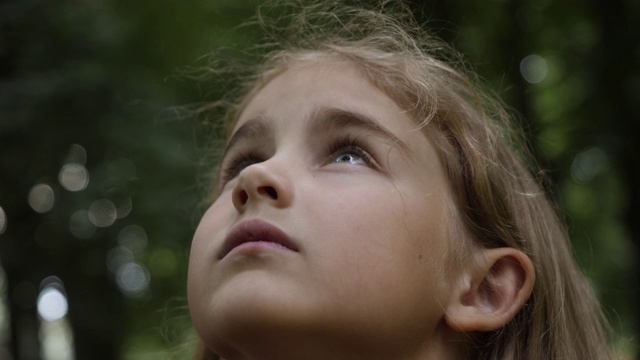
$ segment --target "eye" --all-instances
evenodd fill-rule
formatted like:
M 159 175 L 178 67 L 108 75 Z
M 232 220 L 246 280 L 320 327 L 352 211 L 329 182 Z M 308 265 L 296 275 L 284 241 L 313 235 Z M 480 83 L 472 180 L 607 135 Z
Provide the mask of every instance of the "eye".
M 230 159 L 224 164 L 222 170 L 221 175 L 222 184 L 225 184 L 238 176 L 242 170 L 249 166 L 253 164 L 259 163 L 264 161 L 263 157 L 257 154 L 253 153 L 239 153 L 234 156 Z
M 333 163 L 345 163 L 355 165 L 367 165 L 367 161 L 360 155 L 361 152 L 354 149 L 346 148 L 334 155 Z
M 335 141 L 329 149 L 327 163 L 358 165 L 370 166 L 380 168 L 374 158 L 366 148 L 362 141 L 358 139 L 346 137 L 347 138 L 340 138 Z

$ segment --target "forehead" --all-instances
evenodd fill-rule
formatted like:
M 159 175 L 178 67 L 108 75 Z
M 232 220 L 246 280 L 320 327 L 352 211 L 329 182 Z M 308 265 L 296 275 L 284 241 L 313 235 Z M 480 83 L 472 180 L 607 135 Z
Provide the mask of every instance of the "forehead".
M 400 132 L 413 131 L 414 123 L 409 117 L 390 97 L 371 82 L 360 67 L 348 60 L 322 58 L 317 60 L 305 60 L 294 64 L 272 79 L 254 95 L 242 112 L 235 126 L 234 131 L 251 119 L 258 117 L 277 119 L 290 126 L 310 117 L 315 110 L 328 107 L 360 114 L 378 121 L 386 127 L 391 127 Z M 286 119 L 279 119 L 282 115 Z

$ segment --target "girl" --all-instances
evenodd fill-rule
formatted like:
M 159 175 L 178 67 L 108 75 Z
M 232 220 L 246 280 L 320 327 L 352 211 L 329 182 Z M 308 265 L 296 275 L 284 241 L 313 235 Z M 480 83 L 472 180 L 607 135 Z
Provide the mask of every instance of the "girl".
M 284 30 L 290 32 L 279 50 L 270 52 L 228 112 L 229 135 L 222 155 L 215 200 L 203 217 L 194 236 L 189 267 L 188 298 L 193 323 L 204 344 L 199 359 L 603 359 L 609 357 L 599 309 L 588 286 L 573 261 L 565 230 L 537 181 L 509 145 L 522 146 L 509 125 L 508 116 L 499 103 L 474 87 L 474 78 L 455 66 L 460 61 L 447 47 L 421 31 L 404 9 L 389 10 L 389 2 L 373 10 L 325 4 L 302 7 Z

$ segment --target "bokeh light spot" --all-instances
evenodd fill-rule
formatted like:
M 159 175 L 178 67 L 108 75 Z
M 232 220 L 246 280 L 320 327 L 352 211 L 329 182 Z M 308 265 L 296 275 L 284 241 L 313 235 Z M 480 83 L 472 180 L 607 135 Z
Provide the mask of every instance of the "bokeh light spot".
M 89 239 L 94 235 L 96 228 L 89 218 L 89 212 L 85 210 L 79 210 L 74 213 L 70 218 L 69 223 L 69 229 L 72 234 L 77 238 L 82 239 Z
M 121 230 L 118 236 L 118 243 L 122 246 L 130 250 L 134 254 L 140 254 L 145 248 L 147 244 L 147 235 L 144 229 L 137 225 L 128 225 Z
M 120 219 L 124 218 L 130 214 L 132 210 L 132 202 L 131 198 L 128 197 L 126 198 L 117 199 L 116 203 L 117 217 Z
M 88 186 L 89 182 L 89 174 L 87 169 L 83 165 L 77 164 L 66 164 L 61 168 L 58 179 L 61 185 L 66 189 L 73 192 L 78 191 L 84 190 Z
M 142 265 L 134 262 L 130 262 L 121 266 L 116 277 L 116 281 L 123 294 L 131 298 L 139 298 L 145 295 L 149 291 L 150 276 L 148 270 Z
M 607 168 L 608 164 L 607 154 L 601 148 L 592 148 L 578 154 L 574 159 L 571 166 L 571 176 L 576 183 L 583 184 L 587 183 L 593 179 L 598 174 Z
M 7 227 L 7 218 L 5 213 L 2 207 L 0 205 L 0 234 L 4 233 Z
M 107 267 L 112 274 L 116 274 L 123 265 L 133 261 L 134 256 L 130 249 L 122 246 L 118 246 L 108 251 L 107 255 L 106 260 Z
M 533 54 L 524 58 L 520 63 L 520 70 L 521 74 L 526 81 L 532 84 L 536 84 L 544 80 L 548 73 L 548 64 L 546 60 L 542 57 L 538 55 Z
M 41 343 L 41 350 L 40 352 L 42 360 L 75 360 L 73 333 L 69 322 L 66 318 L 62 318 L 54 321 L 46 321 L 41 324 L 40 327 L 39 335 Z
M 70 164 L 74 164 L 85 165 L 87 158 L 87 153 L 84 147 L 78 144 L 72 144 L 69 150 L 65 163 Z
M 38 298 L 37 305 L 38 314 L 46 321 L 54 321 L 60 319 L 66 315 L 68 311 L 68 303 L 65 295 L 58 289 L 52 286 L 43 288 Z
M 0 359 L 10 359 L 8 352 L 3 352 L 2 346 L 9 343 L 9 335 L 11 332 L 11 314 L 9 311 L 9 305 L 7 302 L 7 278 L 5 272 L 0 265 Z
M 90 220 L 95 226 L 100 227 L 106 227 L 110 226 L 114 223 L 117 218 L 117 211 L 115 205 L 110 200 L 104 199 L 100 199 L 95 201 L 90 205 L 89 210 L 88 216 Z
M 8 354 L 2 353 L 2 345 L 7 344 L 9 339 L 10 329 L 10 322 L 11 316 L 9 310 L 9 305 L 7 302 L 7 282 L 6 275 L 2 267 L 0 265 L 0 345 L 0 359 L 9 359 Z
M 121 188 L 114 187 L 108 190 L 108 198 L 113 202 L 116 207 L 117 218 L 120 219 L 127 217 L 131 213 L 132 209 L 132 200 L 128 192 Z
M 0 296 L 5 294 L 4 293 L 6 292 L 7 288 L 7 284 L 6 273 L 5 273 L 3 268 L 0 266 Z
M 28 197 L 28 203 L 33 210 L 39 213 L 44 213 L 49 211 L 53 208 L 55 200 L 55 196 L 52 187 L 47 184 L 41 183 L 42 184 L 37 184 L 31 188 Z

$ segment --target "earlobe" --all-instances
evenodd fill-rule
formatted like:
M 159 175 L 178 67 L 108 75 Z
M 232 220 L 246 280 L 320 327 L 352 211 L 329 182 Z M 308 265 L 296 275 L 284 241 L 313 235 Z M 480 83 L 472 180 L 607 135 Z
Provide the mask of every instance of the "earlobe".
M 531 295 L 535 279 L 534 267 L 528 256 L 521 251 L 514 248 L 498 248 L 496 249 L 483 249 L 476 260 L 476 264 L 463 271 L 459 288 L 446 309 L 445 320 L 448 326 L 457 331 L 490 331 L 499 329 L 509 323 L 520 310 Z

